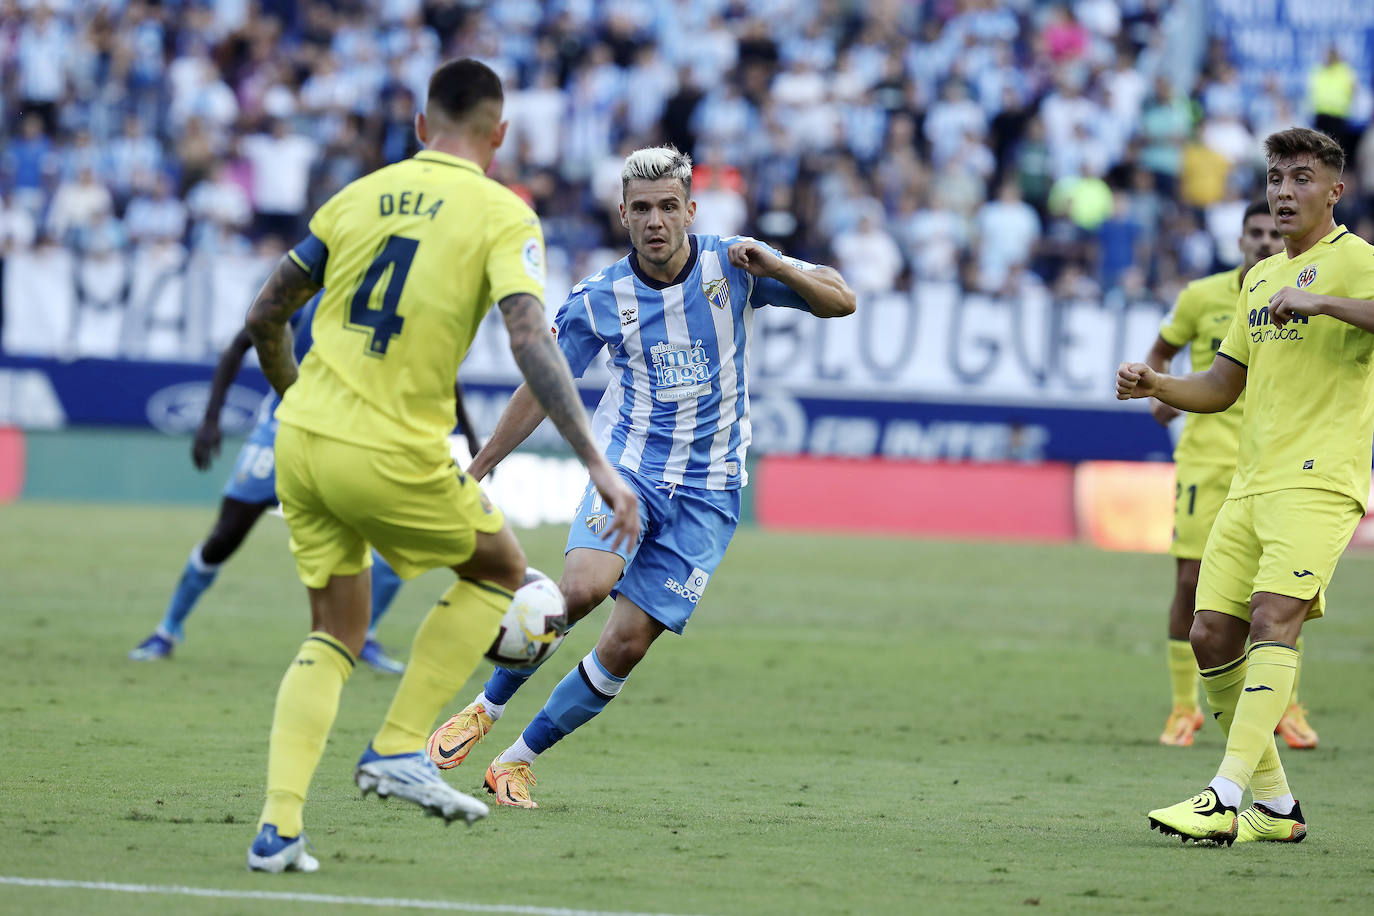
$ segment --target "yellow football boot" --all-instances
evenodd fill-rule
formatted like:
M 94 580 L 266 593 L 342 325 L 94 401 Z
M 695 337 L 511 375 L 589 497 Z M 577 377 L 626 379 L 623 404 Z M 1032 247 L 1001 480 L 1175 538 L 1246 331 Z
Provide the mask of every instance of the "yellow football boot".
M 1229 846 L 1236 840 L 1238 816 L 1235 808 L 1222 805 L 1214 790 L 1209 787 L 1186 801 L 1170 806 L 1154 810 L 1147 815 L 1151 829 L 1158 829 L 1162 834 L 1180 837 L 1183 842 L 1210 843 Z
M 1306 837 L 1307 830 L 1304 818 L 1299 805 L 1295 802 L 1292 811 L 1287 815 L 1281 815 L 1273 811 L 1258 801 L 1240 813 L 1238 821 L 1237 843 L 1261 841 L 1299 843 Z

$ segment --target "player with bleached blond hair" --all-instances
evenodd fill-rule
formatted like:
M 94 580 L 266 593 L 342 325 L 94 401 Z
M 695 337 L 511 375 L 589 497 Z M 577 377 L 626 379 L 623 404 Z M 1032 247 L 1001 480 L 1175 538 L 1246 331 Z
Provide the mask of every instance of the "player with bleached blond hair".
M 560 585 L 572 621 L 583 618 L 610 594 L 616 601 L 596 646 L 560 681 L 537 716 L 487 770 L 484 784 L 500 804 L 533 809 L 531 764 L 543 752 L 604 709 L 661 632 L 683 633 L 737 526 L 749 442 L 748 353 L 754 310 L 767 305 L 804 309 L 822 318 L 852 314 L 855 297 L 837 271 L 788 258 L 754 239 L 689 234 L 696 208 L 691 196 L 692 162 L 673 148 L 648 148 L 633 152 L 623 164 L 621 218 L 633 246 L 630 254 L 575 286 L 557 315 L 553 331 L 575 374 L 582 374 L 601 350 L 609 350 L 612 377 L 592 422 L 607 458 L 637 493 L 642 521 L 637 541 L 626 549 L 609 549 L 597 535 L 616 515 L 590 486 L 571 526 Z M 488 731 L 531 672 L 497 668 L 477 698 L 430 737 L 430 756 L 442 769 L 459 765 Z M 545 415 L 523 385 L 513 396 L 486 445 L 475 457 L 468 471 L 479 480 L 532 432 Z

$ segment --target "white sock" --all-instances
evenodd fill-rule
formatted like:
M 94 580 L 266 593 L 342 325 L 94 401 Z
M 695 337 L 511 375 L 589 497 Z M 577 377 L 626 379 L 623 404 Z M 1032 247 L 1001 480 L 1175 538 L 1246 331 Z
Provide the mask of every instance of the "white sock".
M 1290 815 L 1296 803 L 1294 796 L 1290 793 L 1277 798 L 1271 799 L 1260 799 L 1256 798 L 1255 802 L 1263 805 L 1277 814 L 1284 815 Z
M 205 561 L 202 554 L 203 543 L 198 543 L 192 550 L 189 556 L 190 563 L 198 571 L 202 573 L 208 573 L 216 571 L 221 564 L 211 564 Z
M 497 762 L 505 763 L 518 762 L 533 763 L 538 755 L 530 749 L 521 736 L 505 751 L 498 755 Z
M 498 705 L 493 703 L 488 699 L 484 691 L 479 693 L 473 702 L 483 706 L 488 716 L 494 721 L 499 720 L 505 709 L 505 704 Z
M 1217 776 L 1209 785 L 1215 792 L 1222 805 L 1234 808 L 1238 808 L 1243 798 L 1244 790 L 1234 782 L 1222 776 Z

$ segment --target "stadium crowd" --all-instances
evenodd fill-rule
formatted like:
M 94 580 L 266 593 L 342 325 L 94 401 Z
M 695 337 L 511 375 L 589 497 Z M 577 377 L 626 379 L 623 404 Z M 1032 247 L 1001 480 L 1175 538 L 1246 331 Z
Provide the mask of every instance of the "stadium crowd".
M 1262 178 L 1260 140 L 1274 128 L 1315 123 L 1339 135 L 1352 157 L 1338 219 L 1374 238 L 1374 141 L 1360 137 L 1370 89 L 1335 53 L 1297 88 L 1238 73 L 1222 40 L 1207 41 L 1204 2 L 1082 0 L 1057 5 L 1021 0 L 692 0 L 375 0 L 0 0 L 0 82 L 6 115 L 0 134 L 0 254 L 47 243 L 107 253 L 145 244 L 222 251 L 279 251 L 303 233 L 305 216 L 347 181 L 416 151 L 411 121 L 427 75 L 445 57 L 468 54 L 491 64 L 505 79 L 510 132 L 493 174 L 530 200 L 543 219 L 552 271 L 575 279 L 623 244 L 617 214 L 620 160 L 633 148 L 666 140 L 694 154 L 699 233 L 752 234 L 802 258 L 836 264 L 861 296 L 908 291 L 927 281 L 1012 296 L 1032 283 L 1073 298 L 1140 297 L 1171 301 L 1181 282 L 1240 261 L 1235 228 Z

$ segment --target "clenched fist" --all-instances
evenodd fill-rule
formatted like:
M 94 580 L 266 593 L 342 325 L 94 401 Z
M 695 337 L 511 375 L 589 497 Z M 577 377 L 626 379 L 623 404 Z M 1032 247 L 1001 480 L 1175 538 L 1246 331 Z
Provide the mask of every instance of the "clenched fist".
M 1156 393 L 1158 374 L 1145 363 L 1134 362 L 1132 363 L 1121 363 L 1118 369 L 1116 381 L 1116 397 L 1121 400 L 1150 397 Z

